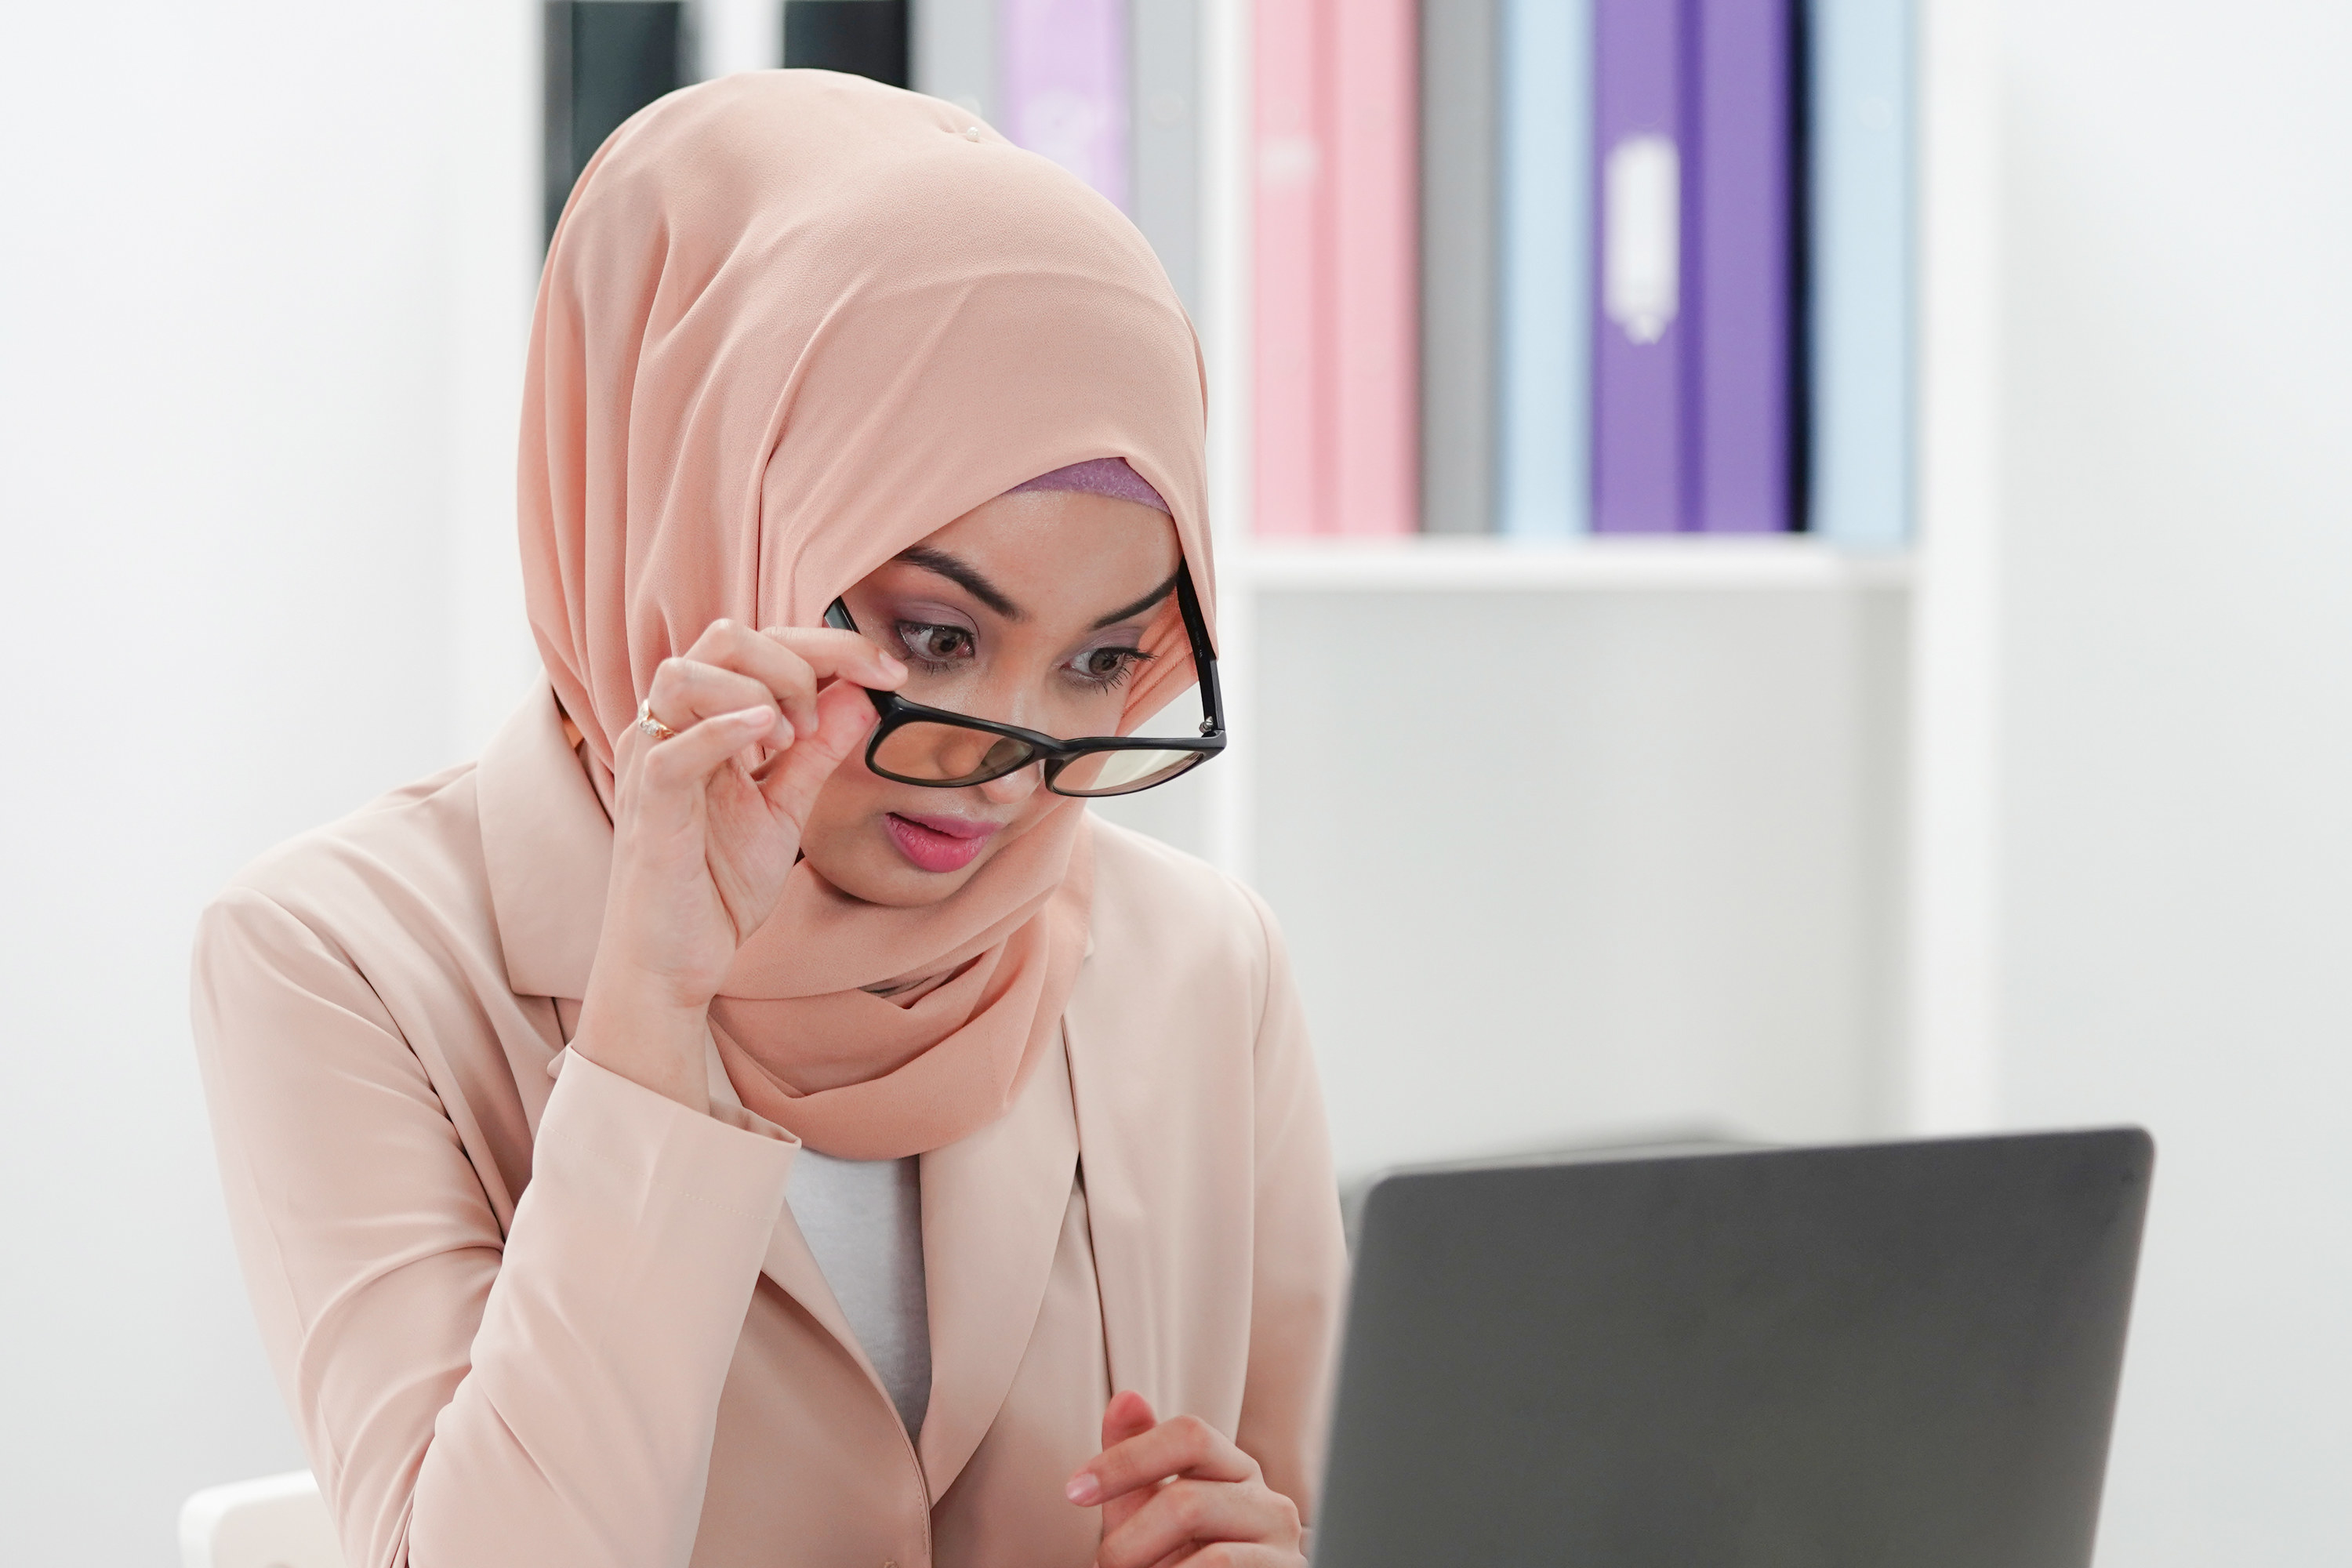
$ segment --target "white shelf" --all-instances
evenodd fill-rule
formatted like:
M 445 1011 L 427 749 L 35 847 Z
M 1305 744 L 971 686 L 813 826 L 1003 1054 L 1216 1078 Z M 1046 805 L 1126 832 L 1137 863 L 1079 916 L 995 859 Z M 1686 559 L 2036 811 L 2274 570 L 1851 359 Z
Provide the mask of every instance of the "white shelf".
M 1218 768 L 1204 772 L 1204 841 L 1211 858 L 1246 879 L 1254 868 L 1258 811 L 1255 717 L 1258 628 L 1268 595 L 1397 593 L 1689 594 L 1724 600 L 1813 594 L 1902 596 L 1904 765 L 1883 805 L 1904 837 L 1895 877 L 1904 914 L 1876 960 L 1900 1019 L 1889 1029 L 1888 1121 L 1907 1131 L 1955 1131 L 1993 1126 L 1998 1100 L 1997 851 L 1999 386 L 2000 8 L 1977 0 L 1917 0 L 1917 187 L 1914 547 L 1879 556 L 1840 552 L 1811 539 L 1587 540 L 1541 546 L 1488 539 L 1260 540 L 1252 530 L 1252 232 L 1255 168 L 1251 82 L 1252 0 L 1202 0 L 1202 332 L 1209 374 L 1211 512 L 1217 519 L 1219 650 L 1234 744 Z
M 1217 563 L 1220 580 L 1231 588 L 1261 592 L 1391 591 L 1788 591 L 1900 590 L 1911 582 L 1911 560 L 1906 552 L 1856 553 L 1803 538 L 1735 538 L 1591 539 L 1553 542 L 1423 536 L 1400 540 L 1229 542 Z

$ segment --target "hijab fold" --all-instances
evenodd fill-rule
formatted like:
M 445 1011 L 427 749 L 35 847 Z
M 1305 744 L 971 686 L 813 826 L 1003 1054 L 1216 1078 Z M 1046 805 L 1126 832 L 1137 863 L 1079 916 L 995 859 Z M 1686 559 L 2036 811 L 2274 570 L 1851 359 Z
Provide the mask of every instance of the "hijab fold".
M 556 231 L 541 286 L 527 374 L 519 497 L 527 607 L 548 674 L 595 768 L 606 771 L 660 660 L 687 649 L 714 619 L 814 627 L 833 598 L 887 561 L 988 499 L 1069 464 L 1121 457 L 1165 502 L 1212 626 L 1215 597 L 1204 506 L 1204 388 L 1196 341 L 1161 268 L 1132 224 L 1074 177 L 943 102 L 834 72 L 752 72 L 672 93 L 626 121 L 588 164 Z M 1086 949 L 1092 861 L 1082 803 L 1067 800 L 998 842 L 982 868 L 947 900 L 919 910 L 866 905 L 799 864 L 771 918 L 740 950 L 710 1013 L 715 1040 L 744 1104 L 828 1154 L 856 1159 L 900 1157 L 945 1146 L 998 1117 L 1051 1045 Z M 1192 680 L 1183 630 L 1171 609 L 1145 639 L 1155 658 L 1130 688 L 1121 729 L 1131 731 Z M 865 988 L 948 971 L 952 976 L 902 1006 Z

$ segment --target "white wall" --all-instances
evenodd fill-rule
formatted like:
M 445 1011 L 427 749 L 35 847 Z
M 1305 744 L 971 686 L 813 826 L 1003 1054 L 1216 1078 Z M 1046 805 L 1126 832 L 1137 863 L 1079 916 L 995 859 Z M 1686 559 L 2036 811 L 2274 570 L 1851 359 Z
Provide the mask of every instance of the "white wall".
M 1892 878 L 1903 646 L 1899 595 L 1747 587 L 1728 590 L 1273 595 L 1258 621 L 1258 883 L 1286 924 L 1314 1027 L 1343 1173 L 1403 1161 L 1707 1129 L 1776 1141 L 1852 1140 L 1884 1129 L 1889 1016 L 1880 982 L 1894 950 Z
M 6 546 L 0 666 L 11 671 L 0 784 L 0 1560 L 25 1564 L 160 1565 L 173 1561 L 176 1504 L 194 1487 L 299 1464 L 231 1258 L 185 1023 L 185 954 L 196 910 L 237 864 L 276 840 L 465 753 L 479 735 L 485 689 L 519 690 L 508 604 L 515 384 L 534 254 L 532 7 L 446 0 L 386 8 L 268 0 L 204 5 L 124 2 L 10 9 L 11 88 L 0 97 L 0 208 L 10 216 L 0 259 L 0 522 Z
M 2141 1295 L 2112 1471 L 2102 1562 L 2137 1567 L 2345 1562 L 2351 1459 L 2352 1159 L 2352 11 L 2336 0 L 2034 0 L 2008 8 L 2005 59 L 2005 420 L 2002 948 L 2004 1117 L 2017 1125 L 2141 1120 L 2161 1145 Z

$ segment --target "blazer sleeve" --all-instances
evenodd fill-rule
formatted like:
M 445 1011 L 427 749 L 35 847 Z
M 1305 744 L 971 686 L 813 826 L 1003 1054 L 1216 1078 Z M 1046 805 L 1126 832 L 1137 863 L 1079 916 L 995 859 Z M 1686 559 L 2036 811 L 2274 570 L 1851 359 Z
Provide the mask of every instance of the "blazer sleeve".
M 1333 1375 L 1349 1268 L 1327 1122 L 1303 1012 L 1278 927 L 1263 901 L 1248 894 L 1266 939 L 1266 978 L 1255 1062 L 1255 1204 L 1251 1334 L 1236 1443 L 1257 1460 L 1270 1486 L 1290 1498 L 1311 1524 L 1325 1447 L 1329 1388 Z
M 685 1564 L 701 1507 L 719 1395 L 778 1213 L 794 1144 L 685 1108 L 573 1056 L 549 1098 L 534 1147 L 532 1176 L 504 1235 L 428 1074 L 354 963 L 268 897 L 241 889 L 206 911 L 193 973 L 195 1031 L 232 1224 L 267 1347 L 354 1568 L 587 1568 Z

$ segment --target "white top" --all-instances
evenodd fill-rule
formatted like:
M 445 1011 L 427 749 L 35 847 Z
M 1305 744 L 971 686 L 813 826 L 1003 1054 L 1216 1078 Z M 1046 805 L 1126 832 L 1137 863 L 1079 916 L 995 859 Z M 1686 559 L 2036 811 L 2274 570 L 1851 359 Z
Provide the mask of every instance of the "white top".
M 803 1147 L 793 1159 L 785 1192 L 788 1205 L 859 1344 L 884 1384 L 910 1437 L 919 1432 L 929 1396 L 931 1368 L 922 1244 L 918 1157 L 873 1161 L 842 1161 Z

